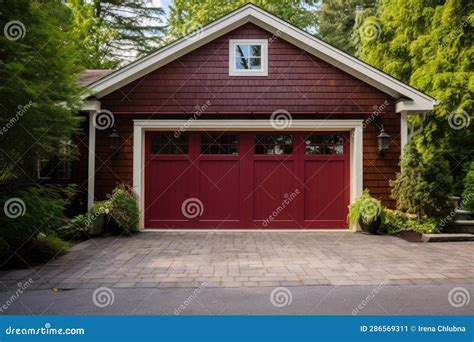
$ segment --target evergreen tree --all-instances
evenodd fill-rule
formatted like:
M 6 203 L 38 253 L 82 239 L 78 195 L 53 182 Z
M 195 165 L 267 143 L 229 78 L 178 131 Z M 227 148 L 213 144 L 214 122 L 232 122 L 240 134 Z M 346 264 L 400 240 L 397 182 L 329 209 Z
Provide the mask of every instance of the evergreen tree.
M 0 14 L 0 26 L 5 29 L 0 39 L 0 183 L 17 183 L 32 182 L 36 180 L 36 167 L 39 158 L 48 158 L 62 155 L 64 141 L 69 141 L 77 127 L 80 89 L 77 83 L 78 72 L 76 43 L 72 41 L 70 32 L 71 12 L 66 6 L 54 1 L 4 0 Z
M 441 152 L 437 152 L 423 155 L 414 144 L 410 144 L 405 147 L 405 153 L 400 164 L 401 172 L 397 174 L 396 180 L 390 182 L 393 188 L 392 192 L 392 196 L 397 202 L 397 209 L 408 213 L 415 214 L 420 218 L 425 217 L 436 217 L 440 218 L 446 216 L 452 208 L 450 206 L 449 195 L 452 185 L 452 178 L 449 164 Z
M 374 11 L 376 0 L 323 0 L 320 10 L 319 17 L 319 35 L 323 40 L 336 47 L 352 55 L 355 53 L 355 48 L 354 43 L 351 38 L 356 19 L 359 13 L 367 13 L 367 11 Z
M 414 139 L 423 153 L 428 153 L 434 150 L 442 150 L 447 152 L 455 182 L 454 192 L 458 194 L 462 192 L 462 180 L 467 170 L 467 165 L 473 158 L 474 138 L 471 121 L 473 105 L 474 77 L 472 70 L 472 62 L 474 55 L 473 41 L 474 3 L 468 0 L 450 0 L 443 2 L 432 0 L 382 0 L 375 16 L 366 19 L 376 23 L 380 29 L 377 39 L 362 40 L 357 53 L 360 58 L 372 65 L 436 98 L 439 102 L 432 113 L 428 114 L 422 133 Z
M 162 42 L 165 26 L 163 22 L 164 12 L 162 8 L 153 6 L 153 2 L 145 0 L 69 0 L 69 6 L 74 10 L 76 34 L 82 39 L 81 46 L 85 47 L 83 53 L 82 62 L 85 67 L 91 69 L 105 69 L 114 68 L 121 64 L 124 64 L 136 58 L 145 55 L 158 48 Z
M 224 15 L 248 3 L 252 3 L 268 11 L 282 19 L 302 29 L 310 30 L 316 26 L 316 12 L 313 6 L 319 1 L 315 0 L 290 0 L 286 1 L 276 0 L 237 0 L 233 1 L 223 0 L 204 0 L 197 2 L 193 0 L 174 0 L 170 10 L 170 15 L 168 20 L 169 28 L 167 36 L 169 41 L 188 35 L 194 31 L 198 31 L 202 27 Z

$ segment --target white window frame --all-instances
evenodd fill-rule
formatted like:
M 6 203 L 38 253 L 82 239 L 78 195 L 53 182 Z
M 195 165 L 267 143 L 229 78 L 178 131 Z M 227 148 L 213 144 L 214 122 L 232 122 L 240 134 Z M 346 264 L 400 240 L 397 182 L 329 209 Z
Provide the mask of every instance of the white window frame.
M 229 39 L 229 76 L 268 76 L 268 40 L 264 39 Z M 240 70 L 235 68 L 235 46 L 239 44 L 254 45 L 261 45 L 261 70 Z

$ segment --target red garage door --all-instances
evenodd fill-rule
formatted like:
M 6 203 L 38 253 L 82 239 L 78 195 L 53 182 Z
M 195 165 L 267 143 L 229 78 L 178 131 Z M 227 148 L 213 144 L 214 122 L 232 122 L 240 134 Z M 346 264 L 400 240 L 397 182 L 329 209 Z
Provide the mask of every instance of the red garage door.
M 332 228 L 347 228 L 346 218 L 349 201 L 349 135 L 345 132 L 260 132 L 188 132 L 178 135 L 171 132 L 146 132 L 145 182 L 145 228 L 220 228 L 224 229 L 261 228 L 277 229 Z

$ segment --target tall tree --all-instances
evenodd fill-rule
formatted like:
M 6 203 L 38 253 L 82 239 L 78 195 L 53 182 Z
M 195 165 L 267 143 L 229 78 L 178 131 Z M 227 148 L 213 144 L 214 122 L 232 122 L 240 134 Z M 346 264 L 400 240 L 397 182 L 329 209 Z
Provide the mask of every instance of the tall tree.
M 462 188 L 462 179 L 467 171 L 467 163 L 473 160 L 474 135 L 471 122 L 473 105 L 474 77 L 472 70 L 472 62 L 474 55 L 473 41 L 474 3 L 468 0 L 449 0 L 440 2 L 436 0 L 383 0 L 375 16 L 366 19 L 378 24 L 381 31 L 376 39 L 362 40 L 358 54 L 365 61 L 431 95 L 439 101 L 433 112 L 428 114 L 422 133 L 415 139 L 421 151 L 430 154 L 435 149 L 443 149 L 450 159 L 451 171 L 455 177 L 455 192 L 459 193 Z
M 4 30 L 0 38 L 0 183 L 34 182 L 37 162 L 40 157 L 47 158 L 60 155 L 64 141 L 68 141 L 77 127 L 78 121 L 76 114 L 79 107 L 79 96 L 81 92 L 77 83 L 79 69 L 78 64 L 77 46 L 71 39 L 70 25 L 71 21 L 71 11 L 64 5 L 55 1 L 4 0 L 0 14 L 0 25 Z
M 323 0 L 321 6 L 319 14 L 319 27 L 318 34 L 323 40 L 336 47 L 352 55 L 355 53 L 355 47 L 354 42 L 351 38 L 356 19 L 358 13 L 374 10 L 377 0 Z
M 276 0 L 237 0 L 233 1 L 223 0 L 202 0 L 198 2 L 191 0 L 174 0 L 170 9 L 170 13 L 168 22 L 170 26 L 167 37 L 169 41 L 182 37 L 194 31 L 198 32 L 201 27 L 234 10 L 250 2 L 255 4 L 298 27 L 303 29 L 310 30 L 316 28 L 316 12 L 314 6 L 319 2 L 316 0 L 290 0 L 286 1 Z
M 153 5 L 153 1 L 145 0 L 69 0 L 69 6 L 73 9 L 75 16 L 75 31 L 82 40 L 83 54 L 82 61 L 84 66 L 91 69 L 103 69 L 114 68 L 157 49 L 162 42 L 165 26 L 163 22 L 164 12 L 162 8 Z

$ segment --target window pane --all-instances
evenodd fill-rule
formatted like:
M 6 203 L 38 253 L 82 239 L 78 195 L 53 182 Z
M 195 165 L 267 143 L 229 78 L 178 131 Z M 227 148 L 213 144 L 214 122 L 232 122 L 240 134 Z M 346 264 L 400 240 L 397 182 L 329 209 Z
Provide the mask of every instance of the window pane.
M 250 48 L 250 57 L 261 57 L 261 45 L 251 45 Z
M 250 58 L 250 69 L 261 69 L 261 59 L 259 58 Z
M 248 59 L 244 58 L 237 58 L 236 61 L 236 69 L 239 70 L 248 70 L 249 68 L 248 63 Z
M 177 138 L 171 133 L 160 133 L 152 135 L 151 144 L 151 148 L 152 154 L 188 154 L 188 138 L 187 134 L 180 134 Z
M 305 151 L 306 154 L 336 154 L 340 155 L 344 154 L 344 135 L 311 135 L 305 138 L 305 144 L 306 142 Z
M 325 154 L 336 154 L 340 155 L 343 154 L 343 145 L 336 145 L 334 146 L 326 146 Z
M 236 57 L 248 57 L 249 55 L 249 45 L 248 45 L 239 44 L 235 46 L 236 50 Z
M 293 151 L 293 146 L 292 135 L 257 135 L 256 138 L 255 154 L 273 154 L 277 155 L 286 154 L 291 154 Z
M 201 154 L 238 154 L 238 136 L 234 134 L 211 135 L 204 133 L 201 136 Z

